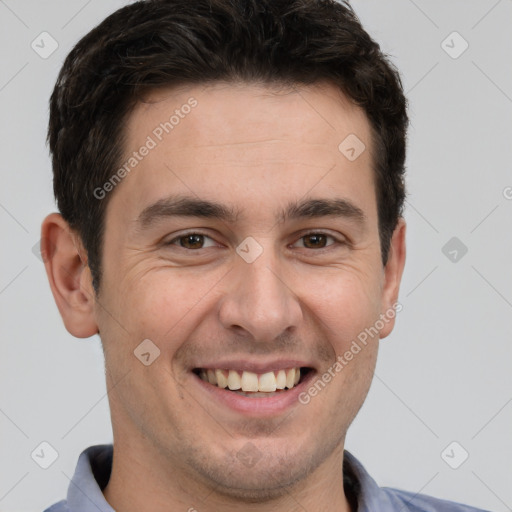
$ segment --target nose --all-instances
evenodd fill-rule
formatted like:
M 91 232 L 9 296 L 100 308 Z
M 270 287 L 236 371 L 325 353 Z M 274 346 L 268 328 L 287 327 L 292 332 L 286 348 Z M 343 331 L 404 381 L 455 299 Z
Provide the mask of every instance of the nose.
M 265 251 L 262 255 L 252 263 L 247 263 L 240 259 L 235 263 L 235 267 L 228 275 L 229 285 L 226 293 L 221 300 L 219 312 L 220 321 L 224 328 L 249 333 L 256 340 L 262 342 L 271 342 L 281 335 L 292 333 L 302 320 L 302 310 L 299 300 L 287 282 L 282 268 L 274 258 L 265 255 L 270 251 Z

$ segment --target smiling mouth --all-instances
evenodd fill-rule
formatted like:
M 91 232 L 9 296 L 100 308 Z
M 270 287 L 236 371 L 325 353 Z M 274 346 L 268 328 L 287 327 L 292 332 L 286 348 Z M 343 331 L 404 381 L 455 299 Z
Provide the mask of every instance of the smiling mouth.
M 228 390 L 240 395 L 255 398 L 263 398 L 286 392 L 302 382 L 306 376 L 313 369 L 306 367 L 295 367 L 263 373 L 256 373 L 248 371 L 243 371 L 223 369 L 212 369 L 196 368 L 193 371 L 200 379 L 216 387 Z

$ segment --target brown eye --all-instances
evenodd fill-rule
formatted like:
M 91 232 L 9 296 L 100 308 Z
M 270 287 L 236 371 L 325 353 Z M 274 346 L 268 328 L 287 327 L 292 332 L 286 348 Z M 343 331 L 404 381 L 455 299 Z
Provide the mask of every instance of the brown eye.
M 204 236 L 199 234 L 189 234 L 178 239 L 180 242 L 180 246 L 189 249 L 201 249 L 204 242 Z
M 206 235 L 199 233 L 192 232 L 177 237 L 173 239 L 166 243 L 166 245 L 171 246 L 177 245 L 182 248 L 190 250 L 197 250 L 209 247 L 212 247 L 216 245 L 213 239 Z
M 305 247 L 310 248 L 324 248 L 326 245 L 327 240 L 327 236 L 322 234 L 310 234 L 303 237 Z
M 323 233 L 314 233 L 314 232 L 302 236 L 297 243 L 302 242 L 301 248 L 302 247 L 309 249 L 322 249 L 327 247 L 333 244 L 333 240 L 335 243 L 336 241 L 333 236 Z M 327 243 L 330 238 L 331 242 Z

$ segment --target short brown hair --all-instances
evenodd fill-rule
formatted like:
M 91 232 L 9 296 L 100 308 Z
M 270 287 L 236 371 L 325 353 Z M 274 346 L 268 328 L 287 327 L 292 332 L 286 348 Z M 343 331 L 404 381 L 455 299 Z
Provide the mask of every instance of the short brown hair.
M 98 293 L 101 277 L 101 251 L 108 197 L 100 201 L 93 192 L 110 178 L 121 163 L 125 120 L 141 97 L 153 88 L 222 81 L 239 81 L 301 86 L 329 80 L 365 111 L 374 134 L 373 150 L 382 263 L 387 262 L 391 236 L 402 213 L 405 196 L 404 171 L 407 123 L 406 101 L 398 72 L 363 28 L 349 3 L 329 0 L 143 0 L 128 5 L 116 11 L 80 40 L 66 58 L 51 96 L 48 140 L 52 158 L 55 197 L 62 216 L 80 236 L 87 252 L 94 288 Z

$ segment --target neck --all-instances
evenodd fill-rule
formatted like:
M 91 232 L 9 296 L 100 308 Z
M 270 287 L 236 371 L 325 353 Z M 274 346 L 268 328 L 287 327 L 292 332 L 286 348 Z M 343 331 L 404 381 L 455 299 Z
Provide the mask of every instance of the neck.
M 339 445 L 317 469 L 308 475 L 306 479 L 268 495 L 265 499 L 240 498 L 220 489 L 212 482 L 207 482 L 198 475 L 192 474 L 182 461 L 167 460 L 155 449 L 135 444 L 130 439 L 130 443 L 115 440 L 112 471 L 108 484 L 103 491 L 105 498 L 116 512 L 134 512 L 142 510 L 150 510 L 154 512 L 168 512 L 168 510 L 182 510 L 190 512 L 215 512 L 219 510 L 226 512 L 234 512 L 243 509 L 250 512 L 284 512 L 323 511 L 352 512 L 343 487 L 343 444 Z

